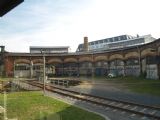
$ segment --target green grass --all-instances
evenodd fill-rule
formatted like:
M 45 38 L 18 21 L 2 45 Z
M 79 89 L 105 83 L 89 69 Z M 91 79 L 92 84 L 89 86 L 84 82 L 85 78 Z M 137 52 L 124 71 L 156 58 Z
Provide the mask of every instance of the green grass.
M 16 93 L 12 93 L 7 95 L 7 108 L 8 118 L 18 118 L 18 120 L 104 120 L 104 118 L 100 116 L 73 106 L 67 104 L 49 97 L 43 96 L 42 93 L 38 92 L 18 92 Z M 3 106 L 3 96 L 1 93 L 0 98 L 0 105 Z M 46 118 L 48 119 L 45 119 Z
M 160 96 L 160 80 L 153 80 L 141 78 L 132 78 L 134 77 L 122 80 L 121 81 L 127 85 L 124 86 L 127 86 L 131 91 L 139 93 L 148 94 L 158 96 Z
M 143 84 L 129 85 L 128 86 L 131 91 L 139 93 L 148 94 L 158 96 L 160 96 L 160 83 L 156 84 Z
M 131 91 L 138 93 L 148 94 L 153 95 L 160 96 L 160 80 L 154 80 L 148 79 L 137 77 L 121 77 L 117 78 L 113 78 L 108 81 L 110 82 L 123 85 L 124 86 L 130 90 Z
M 14 78 L 12 78 L 0 77 L 0 81 L 8 81 L 12 79 Z

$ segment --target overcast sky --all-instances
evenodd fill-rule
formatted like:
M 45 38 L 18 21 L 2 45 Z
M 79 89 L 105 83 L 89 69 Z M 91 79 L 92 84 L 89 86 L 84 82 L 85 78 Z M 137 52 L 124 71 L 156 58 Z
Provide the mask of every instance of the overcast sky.
M 5 45 L 7 51 L 14 52 L 29 52 L 29 46 L 71 46 L 71 51 L 75 51 L 79 43 L 83 43 L 83 37 L 88 35 L 89 41 L 97 40 L 120 35 L 126 34 L 136 36 L 136 34 L 143 35 L 150 34 L 156 38 L 160 38 L 159 30 L 160 28 L 160 13 L 159 0 L 25 0 L 24 2 L 8 13 L 4 16 L 0 18 L 0 45 Z

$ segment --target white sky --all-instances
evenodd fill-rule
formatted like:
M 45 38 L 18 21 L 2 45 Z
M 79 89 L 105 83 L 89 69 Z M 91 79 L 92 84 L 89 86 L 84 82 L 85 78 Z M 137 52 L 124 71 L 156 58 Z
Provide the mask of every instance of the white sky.
M 160 13 L 160 0 L 27 0 L 7 14 L 0 19 L 0 45 L 5 45 L 7 51 L 14 52 L 29 52 L 29 46 L 71 46 L 71 51 L 75 51 L 78 46 L 78 44 L 83 43 L 83 37 L 88 35 L 89 41 L 97 40 L 120 35 L 126 34 L 135 36 L 137 34 L 142 35 L 151 34 L 154 38 L 159 38 L 160 18 L 159 11 Z

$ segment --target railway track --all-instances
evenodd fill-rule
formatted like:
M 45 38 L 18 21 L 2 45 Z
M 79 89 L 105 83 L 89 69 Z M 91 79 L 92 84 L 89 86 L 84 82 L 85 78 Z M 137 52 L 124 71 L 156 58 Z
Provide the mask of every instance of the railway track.
M 45 89 L 48 91 L 60 94 L 64 96 L 67 96 L 75 99 L 89 102 L 100 106 L 107 107 L 120 110 L 120 111 L 124 111 L 130 113 L 134 115 L 144 116 L 150 118 L 152 120 L 160 120 L 160 108 L 158 107 L 145 105 L 131 102 L 129 102 L 118 100 L 107 98 L 96 96 L 88 94 L 78 92 L 69 90 L 62 88 L 56 87 L 53 85 L 46 84 Z M 35 81 L 26 81 L 26 83 L 43 89 L 43 83 L 42 83 Z

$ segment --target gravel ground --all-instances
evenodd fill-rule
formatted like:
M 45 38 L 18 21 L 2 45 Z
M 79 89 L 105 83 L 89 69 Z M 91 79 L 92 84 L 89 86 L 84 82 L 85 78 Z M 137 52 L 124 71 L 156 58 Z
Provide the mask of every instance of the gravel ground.
M 132 114 L 120 111 L 115 109 L 110 108 L 106 107 L 108 108 L 98 106 L 94 104 L 92 104 L 82 101 L 77 101 L 77 100 L 62 96 L 54 93 L 48 92 L 46 92 L 46 95 L 54 98 L 67 103 L 78 107 L 84 109 L 88 111 L 93 112 L 102 116 L 105 118 L 107 119 L 105 120 L 152 120 L 150 119 L 145 117 L 134 115 L 136 114 Z

